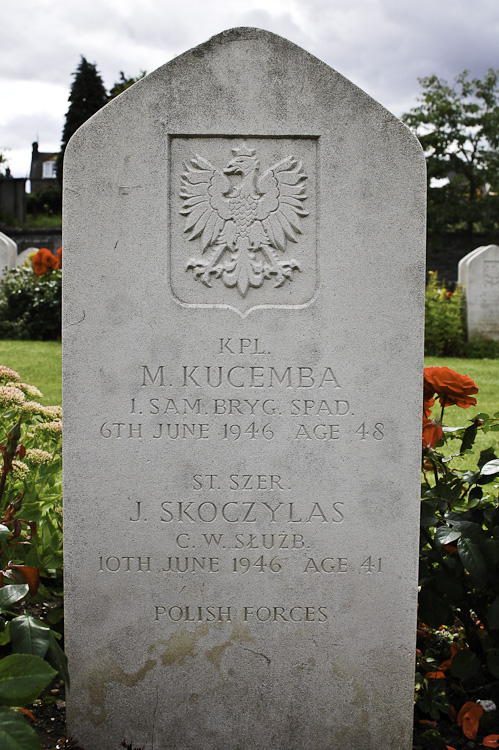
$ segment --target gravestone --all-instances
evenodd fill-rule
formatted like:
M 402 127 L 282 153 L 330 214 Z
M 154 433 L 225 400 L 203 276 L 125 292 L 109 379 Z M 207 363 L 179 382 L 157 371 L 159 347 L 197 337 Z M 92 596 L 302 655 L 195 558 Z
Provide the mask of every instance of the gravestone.
M 17 254 L 16 259 L 16 266 L 24 265 L 25 262 L 29 260 L 29 256 L 37 252 L 39 248 L 35 247 L 29 247 Z
M 115 750 L 124 739 L 148 750 L 306 750 L 408 750 L 411 746 L 418 550 L 425 239 L 425 164 L 419 144 L 403 124 L 334 70 L 286 40 L 258 29 L 236 29 L 220 34 L 147 76 L 96 114 L 73 136 L 65 156 L 65 252 L 64 407 L 66 643 L 72 682 L 67 704 L 68 731 L 93 750 Z
M 468 337 L 489 338 L 499 340 L 499 245 L 486 245 L 478 248 L 466 255 L 460 262 L 458 268 L 458 283 L 465 288 L 468 333 Z
M 11 269 L 16 265 L 17 247 L 16 243 L 6 235 L 0 232 L 0 277 L 4 276 L 6 271 Z

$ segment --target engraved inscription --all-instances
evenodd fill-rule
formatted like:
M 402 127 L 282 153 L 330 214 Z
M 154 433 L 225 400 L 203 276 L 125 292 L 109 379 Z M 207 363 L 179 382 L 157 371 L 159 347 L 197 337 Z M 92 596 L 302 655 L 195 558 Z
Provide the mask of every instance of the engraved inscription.
M 483 262 L 484 280 L 484 286 L 489 287 L 497 287 L 499 284 L 499 260 L 487 260 Z
M 309 215 L 303 204 L 307 197 L 305 188 L 306 178 L 301 161 L 290 154 L 260 174 L 260 162 L 254 149 L 243 143 L 232 149 L 233 157 L 224 168 L 220 169 L 198 154 L 184 168 L 181 180 L 182 215 L 186 217 L 184 229 L 190 240 L 199 240 L 202 255 L 189 260 L 185 269 L 193 271 L 195 279 L 208 287 L 212 286 L 213 279 L 220 279 L 226 287 L 236 289 L 244 299 L 250 288 L 260 288 L 266 280 L 271 280 L 274 287 L 282 287 L 286 281 L 292 281 L 294 273 L 302 270 L 295 259 L 281 260 L 280 253 L 285 253 L 287 241 L 297 242 L 301 231 L 301 218 Z

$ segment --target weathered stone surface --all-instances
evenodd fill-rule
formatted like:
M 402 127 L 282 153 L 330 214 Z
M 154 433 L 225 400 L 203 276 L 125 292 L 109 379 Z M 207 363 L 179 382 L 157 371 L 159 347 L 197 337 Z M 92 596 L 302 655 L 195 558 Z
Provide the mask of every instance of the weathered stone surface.
M 476 249 L 464 257 L 460 262 L 458 268 L 458 282 L 465 287 L 468 330 L 468 337 L 476 336 L 482 338 L 499 339 L 499 247 L 495 245 L 487 245 Z
M 284 39 L 256 29 L 236 29 L 221 34 L 149 75 L 94 116 L 70 141 L 65 160 L 65 325 L 64 334 L 66 637 L 72 680 L 68 703 L 69 731 L 91 750 L 116 749 L 123 738 L 149 750 L 306 750 L 398 750 L 410 748 L 417 576 L 423 320 L 425 176 L 423 152 L 407 128 L 338 73 Z

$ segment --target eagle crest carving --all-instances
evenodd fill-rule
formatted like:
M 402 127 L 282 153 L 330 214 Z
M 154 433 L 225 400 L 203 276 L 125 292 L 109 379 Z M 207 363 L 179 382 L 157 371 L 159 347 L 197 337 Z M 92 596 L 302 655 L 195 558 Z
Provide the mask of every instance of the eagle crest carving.
M 239 147 L 231 149 L 234 155 L 225 168 L 220 169 L 198 154 L 184 168 L 181 179 L 181 214 L 186 217 L 184 230 L 191 241 L 199 239 L 202 255 L 189 259 L 186 270 L 193 270 L 195 279 L 210 288 L 214 279 L 220 279 L 228 288 L 235 288 L 244 299 L 249 289 L 261 287 L 265 280 L 271 280 L 276 288 L 293 279 L 293 274 L 301 270 L 297 260 L 280 258 L 286 250 L 287 241 L 296 242 L 301 232 L 301 219 L 309 214 L 303 206 L 306 199 L 306 176 L 301 162 L 290 154 L 260 174 L 260 164 L 255 150 L 242 143 Z

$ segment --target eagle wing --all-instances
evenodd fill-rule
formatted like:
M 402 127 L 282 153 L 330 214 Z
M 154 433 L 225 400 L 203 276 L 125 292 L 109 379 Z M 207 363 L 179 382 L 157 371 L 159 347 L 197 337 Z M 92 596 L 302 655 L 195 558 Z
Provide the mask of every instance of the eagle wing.
M 300 217 L 309 215 L 302 204 L 306 198 L 305 186 L 306 178 L 301 161 L 290 155 L 268 169 L 261 177 L 258 182 L 258 188 L 261 195 L 258 205 L 256 218 L 261 221 L 272 245 L 284 251 L 286 247 L 286 240 L 297 241 L 297 237 L 301 232 L 301 224 Z
M 229 200 L 225 197 L 231 191 L 231 183 L 225 174 L 204 158 L 197 154 L 188 164 L 184 164 L 185 170 L 182 174 L 180 195 L 182 202 L 181 214 L 186 217 L 184 231 L 189 233 L 189 240 L 201 237 L 202 252 L 215 243 L 226 222 L 232 218 Z

